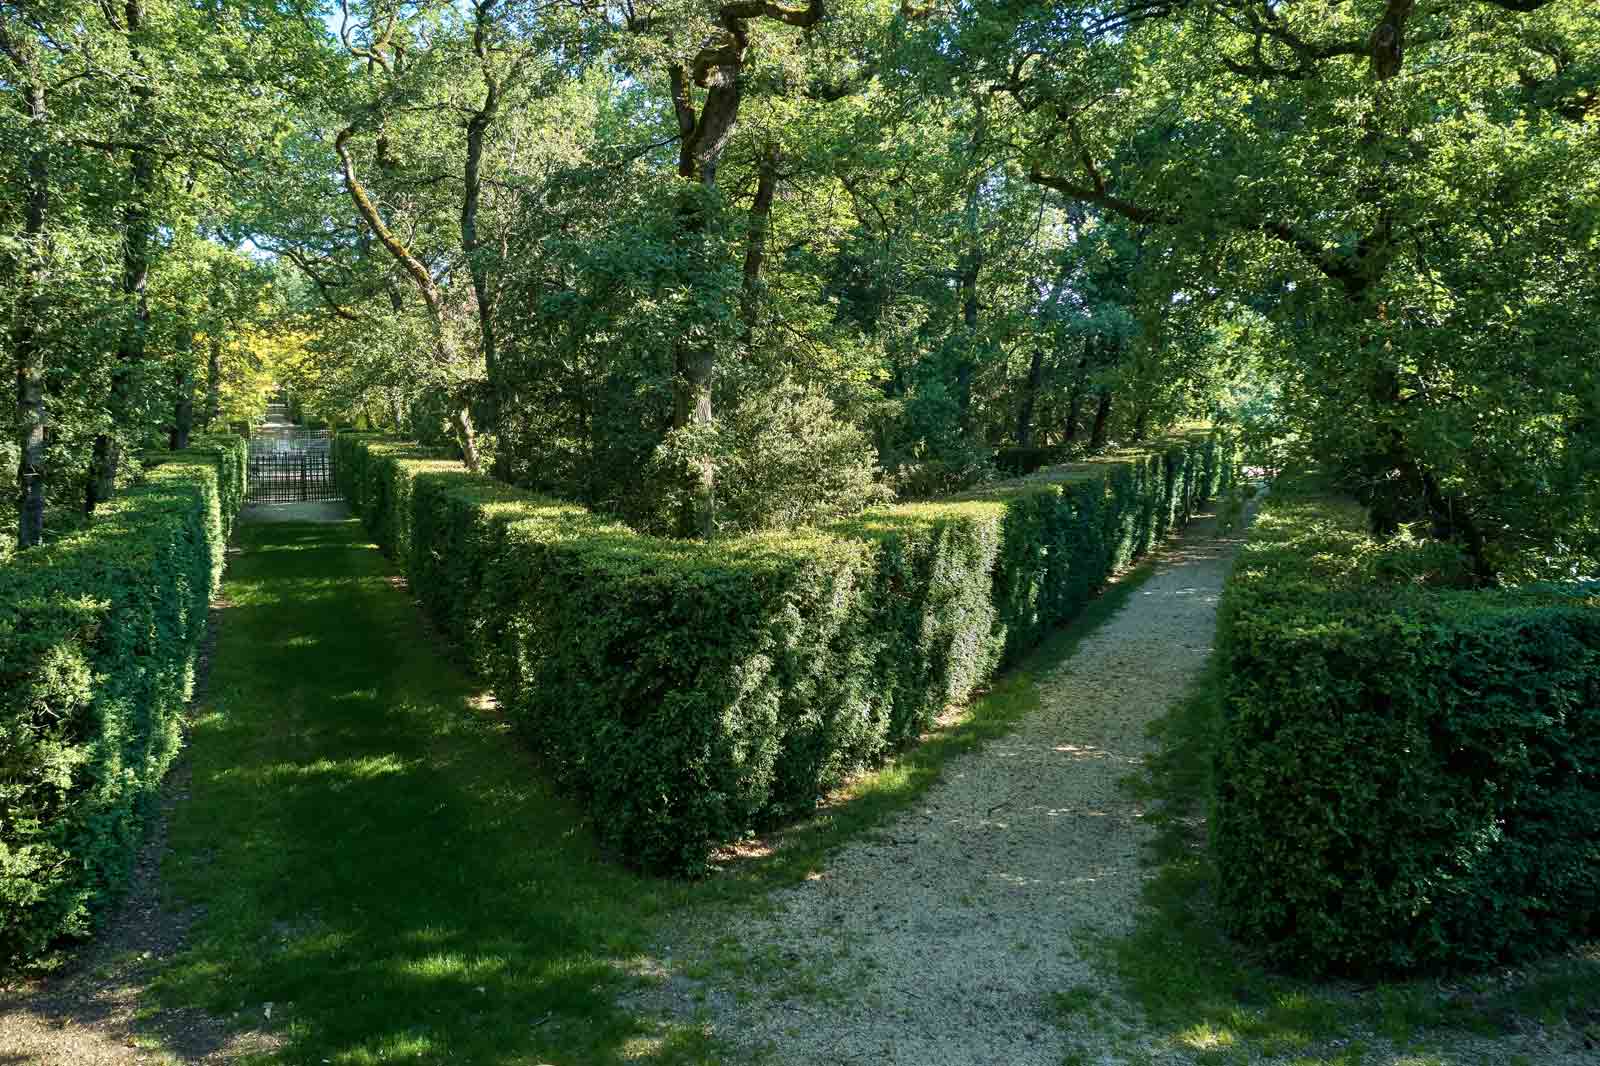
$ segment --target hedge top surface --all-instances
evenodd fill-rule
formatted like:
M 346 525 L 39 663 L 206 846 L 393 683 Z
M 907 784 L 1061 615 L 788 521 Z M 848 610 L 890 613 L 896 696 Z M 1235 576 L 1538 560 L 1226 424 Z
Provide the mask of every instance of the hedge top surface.
M 563 544 L 581 548 L 586 555 L 605 560 L 612 571 L 690 571 L 713 567 L 761 567 L 790 562 L 796 557 L 816 559 L 859 551 L 818 530 L 758 533 L 708 543 L 655 537 L 637 532 L 619 521 L 594 514 L 579 504 L 546 497 L 467 471 L 460 462 L 400 442 L 368 443 L 367 448 L 380 457 L 400 463 L 414 479 L 434 484 L 446 495 L 476 510 L 489 521 L 505 525 L 507 538 L 554 550 Z M 915 512 L 901 517 L 906 521 L 919 521 Z
M 1060 487 L 1104 477 L 1114 468 L 1128 468 L 1183 444 L 1202 443 L 1215 432 L 1214 427 L 1200 422 L 1181 426 L 1146 444 L 1128 446 L 1112 449 L 1098 455 L 1046 467 L 1029 474 L 996 482 L 955 496 L 953 500 L 1009 500 L 1028 493 L 1041 491 L 1056 492 Z
M 1278 486 L 1254 522 L 1250 538 L 1240 551 L 1230 589 L 1234 596 L 1246 596 L 1255 604 L 1283 609 L 1303 605 L 1301 625 L 1284 632 L 1282 616 L 1272 623 L 1284 636 L 1311 635 L 1345 610 L 1403 614 L 1418 620 L 1459 625 L 1467 621 L 1483 622 L 1544 608 L 1575 609 L 1600 607 L 1600 581 L 1581 580 L 1568 584 L 1545 583 L 1501 589 L 1471 588 L 1469 562 L 1455 545 L 1400 535 L 1384 539 L 1370 533 L 1365 509 L 1356 501 L 1326 491 L 1308 474 Z M 1234 624 L 1251 625 L 1252 619 L 1247 611 Z
M 76 566 L 102 551 L 113 551 L 122 559 L 133 559 L 148 551 L 148 535 L 152 516 L 161 512 L 184 516 L 198 488 L 194 480 L 197 474 L 215 476 L 215 464 L 203 450 L 196 453 L 178 453 L 146 471 L 146 480 L 123 490 L 97 507 L 94 520 L 59 538 L 12 557 L 0 566 L 0 604 L 13 602 L 4 589 L 12 580 L 34 580 L 29 576 L 43 571 Z

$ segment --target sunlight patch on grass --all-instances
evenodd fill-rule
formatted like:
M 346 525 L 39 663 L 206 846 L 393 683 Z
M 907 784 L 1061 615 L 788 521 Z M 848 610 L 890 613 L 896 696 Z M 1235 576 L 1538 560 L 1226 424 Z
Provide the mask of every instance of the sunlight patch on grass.
M 1232 1047 L 1237 1041 L 1237 1037 L 1233 1030 L 1225 1027 L 1218 1027 L 1206 1022 L 1201 1022 L 1177 1033 L 1175 1037 L 1176 1043 L 1192 1050 L 1207 1051 Z
M 1039 701 L 1039 679 L 1058 669 L 1083 638 L 1118 610 L 1154 567 L 1131 572 L 1030 658 L 883 768 L 856 779 L 796 825 L 732 848 L 720 874 L 695 883 L 644 878 L 600 854 L 581 810 L 553 790 L 536 763 L 420 619 L 413 601 L 355 525 L 315 526 L 246 526 L 223 592 L 234 604 L 221 631 L 207 701 L 193 730 L 193 797 L 173 815 L 164 877 L 175 899 L 206 906 L 185 948 L 165 966 L 152 991 L 162 1003 L 244 1016 L 268 1002 L 294 1007 L 278 1037 L 283 1062 L 480 1064 L 649 1062 L 669 1066 L 737 1062 L 704 1024 L 641 1020 L 616 1005 L 667 919 L 693 913 L 713 921 L 728 908 L 761 909 L 772 888 L 818 875 L 832 851 L 906 809 L 933 783 L 949 760 L 1007 734 Z M 728 943 L 718 951 L 718 970 L 773 982 L 792 998 L 824 1003 L 842 994 L 855 967 L 842 956 L 796 972 L 780 957 Z

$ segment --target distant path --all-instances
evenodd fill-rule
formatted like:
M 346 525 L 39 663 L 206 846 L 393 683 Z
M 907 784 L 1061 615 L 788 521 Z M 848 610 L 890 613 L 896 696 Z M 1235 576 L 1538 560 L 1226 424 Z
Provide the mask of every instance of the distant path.
M 766 1045 L 778 1064 L 865 1063 L 916 1066 L 1060 1066 L 1068 1049 L 1064 1033 L 1049 1021 L 1052 996 L 1082 983 L 1102 983 L 1085 956 L 1094 937 L 1128 932 L 1146 872 L 1140 854 L 1153 833 L 1141 821 L 1144 811 L 1117 784 L 1138 769 L 1151 745 L 1146 728 L 1187 692 L 1211 652 L 1219 595 L 1239 539 L 1217 537 L 1215 519 L 1199 520 L 1159 560 L 1155 574 L 1061 666 L 1042 680 L 1042 704 L 1012 735 L 951 763 L 920 805 L 881 831 L 842 849 L 819 878 L 773 896 L 774 910 L 735 929 L 689 935 L 720 940 L 684 951 L 746 952 L 758 979 L 715 976 L 706 985 L 680 976 L 664 985 L 669 1014 L 705 1009 L 717 1036 L 752 1050 Z M 666 971 L 700 972 L 693 959 L 663 959 Z

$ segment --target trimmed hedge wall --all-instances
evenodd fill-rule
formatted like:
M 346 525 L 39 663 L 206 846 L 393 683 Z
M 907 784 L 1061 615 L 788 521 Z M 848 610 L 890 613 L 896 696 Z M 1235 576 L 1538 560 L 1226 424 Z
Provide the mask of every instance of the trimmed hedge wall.
M 85 935 L 108 902 L 125 886 L 152 802 L 181 742 L 182 717 L 210 599 L 222 572 L 226 539 L 244 491 L 245 443 L 241 438 L 206 438 L 185 452 L 155 457 L 143 481 L 102 506 L 91 524 L 72 535 L 16 556 L 0 568 L 0 966 L 35 957 L 59 937 Z
M 703 868 L 710 849 L 779 816 L 811 808 L 821 792 L 918 737 L 947 705 L 964 701 L 1008 658 L 1014 658 L 1081 606 L 1117 565 L 1146 549 L 1165 524 L 1183 520 L 1232 468 L 1215 442 L 1198 435 L 1165 443 L 1157 454 L 1139 453 L 1054 471 L 958 500 L 887 508 L 824 529 L 699 543 L 648 538 L 572 504 L 541 498 L 465 472 L 460 464 L 406 444 L 347 432 L 335 444 L 339 486 L 378 543 L 397 560 L 429 614 L 463 647 L 510 716 L 569 788 L 586 799 L 604 844 L 645 867 L 682 872 Z
M 1346 501 L 1291 490 L 1269 498 L 1241 555 L 1222 600 L 1219 641 L 1225 676 L 1212 833 L 1224 914 L 1236 935 L 1264 947 L 1278 962 L 1310 971 L 1390 972 L 1452 967 L 1525 957 L 1600 931 L 1600 584 L 1473 592 L 1446 587 L 1466 568 L 1448 547 L 1372 539 L 1362 509 Z

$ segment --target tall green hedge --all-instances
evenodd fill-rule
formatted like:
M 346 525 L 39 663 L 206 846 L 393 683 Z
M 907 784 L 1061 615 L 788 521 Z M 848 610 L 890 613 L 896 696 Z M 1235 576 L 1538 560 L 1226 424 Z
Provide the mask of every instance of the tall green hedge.
M 1007 657 L 1015 657 L 1080 607 L 1117 565 L 1147 548 L 1161 522 L 1182 521 L 1230 467 L 1210 438 L 1196 436 L 1079 467 L 1050 471 L 959 500 L 891 507 L 823 529 L 702 544 L 649 538 L 574 506 L 515 490 L 425 450 L 360 434 L 341 434 L 335 446 L 340 488 L 380 545 L 397 559 L 426 608 L 489 681 L 503 707 L 571 789 L 588 800 L 600 838 L 616 852 L 647 867 L 685 872 L 703 867 L 710 849 L 780 815 L 812 807 L 821 792 L 921 735 L 941 710 L 968 698 Z
M 196 651 L 206 624 L 208 604 L 222 571 L 226 538 L 244 492 L 244 442 L 238 438 L 201 439 L 191 450 L 160 457 L 141 483 L 103 505 L 93 523 L 65 538 L 19 554 L 0 567 L 0 966 L 36 956 L 57 938 L 84 934 L 125 883 L 151 804 L 180 744 L 182 711 L 190 690 Z
M 1370 538 L 1361 508 L 1338 499 L 1276 488 L 1257 520 L 1223 596 L 1219 641 L 1225 676 L 1212 834 L 1224 911 L 1234 931 L 1290 966 L 1315 971 L 1408 971 L 1515 959 L 1600 931 L 1600 584 L 1473 592 L 1451 587 L 1465 566 L 1447 547 Z

